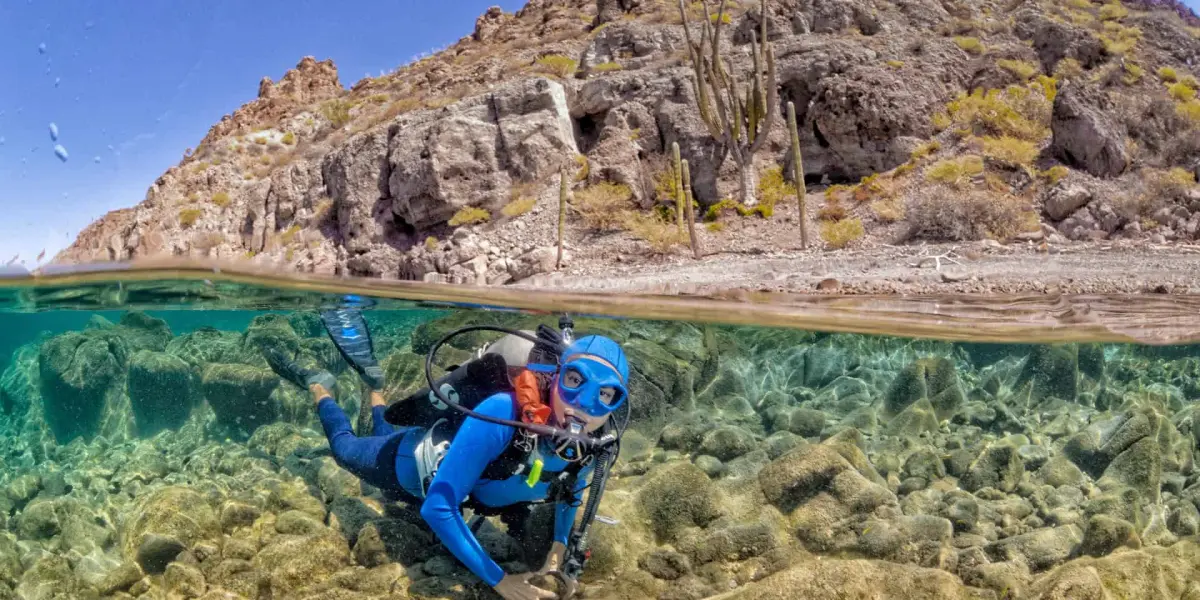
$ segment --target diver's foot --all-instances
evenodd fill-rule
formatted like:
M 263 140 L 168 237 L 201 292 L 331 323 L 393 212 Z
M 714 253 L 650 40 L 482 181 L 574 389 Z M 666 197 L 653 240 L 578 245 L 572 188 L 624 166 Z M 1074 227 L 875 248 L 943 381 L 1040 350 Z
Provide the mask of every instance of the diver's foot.
M 276 348 L 264 347 L 263 354 L 272 370 L 280 377 L 303 389 L 307 389 L 314 384 L 320 385 L 332 394 L 336 387 L 336 378 L 327 371 L 319 369 L 305 369 Z
M 346 361 L 372 390 L 381 390 L 384 386 L 384 373 L 374 354 L 373 345 L 369 329 L 359 310 L 354 308 L 343 308 L 321 312 L 321 319 L 329 335 Z

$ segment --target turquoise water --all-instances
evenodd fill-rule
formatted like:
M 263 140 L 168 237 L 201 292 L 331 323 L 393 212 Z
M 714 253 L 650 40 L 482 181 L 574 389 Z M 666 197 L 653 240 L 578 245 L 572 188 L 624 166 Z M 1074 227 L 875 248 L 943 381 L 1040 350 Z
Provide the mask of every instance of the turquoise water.
M 1200 353 L 1195 347 L 1122 344 L 988 344 L 677 321 L 576 317 L 577 332 L 606 334 L 621 343 L 630 358 L 632 420 L 595 524 L 581 593 L 590 598 L 1196 598 L 1200 562 L 1200 472 L 1196 470 Z M 338 375 L 338 402 L 361 433 L 370 425 L 361 387 L 325 335 L 315 311 L 338 300 L 337 295 L 219 282 L 168 281 L 136 284 L 9 289 L 0 304 L 0 598 L 456 598 L 497 597 L 436 542 L 415 507 L 364 484 L 334 463 L 308 395 L 271 373 L 260 349 L 276 346 Z M 432 342 L 459 325 L 488 323 L 523 328 L 557 323 L 558 315 L 462 308 L 443 303 L 380 299 L 366 314 L 387 379 L 385 398 L 393 403 L 423 386 L 422 360 Z M 477 534 L 484 549 L 511 574 L 539 568 L 546 552 L 547 513 L 531 510 L 522 534 L 497 518 L 485 521 Z M 435 361 L 441 369 L 459 364 L 495 335 L 475 333 L 456 339 Z

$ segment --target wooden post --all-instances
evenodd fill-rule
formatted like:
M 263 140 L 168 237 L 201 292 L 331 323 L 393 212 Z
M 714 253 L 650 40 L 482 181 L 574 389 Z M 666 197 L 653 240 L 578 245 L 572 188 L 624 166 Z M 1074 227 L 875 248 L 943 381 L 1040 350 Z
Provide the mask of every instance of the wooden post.
M 791 137 L 793 156 L 793 174 L 797 191 L 802 250 L 808 248 L 808 240 L 806 210 L 806 190 L 795 110 L 794 103 L 789 101 L 787 106 L 789 126 Z
M 701 256 L 700 252 L 698 239 L 696 235 L 695 228 L 694 212 L 692 204 L 693 199 L 692 194 L 690 178 L 690 169 L 687 161 L 681 161 L 681 170 L 686 208 L 686 212 L 688 227 L 688 231 L 693 257 L 698 260 Z
M 558 220 L 557 241 L 557 256 L 555 270 L 560 269 L 562 264 L 564 251 L 564 235 L 568 193 L 569 188 L 567 172 L 564 167 L 560 172 L 560 191 Z

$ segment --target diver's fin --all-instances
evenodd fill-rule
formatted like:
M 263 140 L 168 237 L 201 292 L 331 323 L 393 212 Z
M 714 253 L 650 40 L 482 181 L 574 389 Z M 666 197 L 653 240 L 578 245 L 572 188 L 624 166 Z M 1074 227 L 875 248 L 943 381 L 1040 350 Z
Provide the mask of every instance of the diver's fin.
M 321 312 L 321 318 L 327 332 L 346 361 L 372 389 L 378 390 L 383 388 L 384 384 L 383 372 L 374 354 L 373 344 L 368 326 L 360 311 L 356 308 L 340 308 Z
M 262 352 L 272 370 L 280 377 L 303 389 L 307 389 L 312 384 L 320 384 L 331 393 L 335 393 L 336 385 L 336 380 L 329 372 L 322 370 L 311 370 L 303 368 L 295 361 L 289 358 L 282 352 L 276 348 L 264 346 Z

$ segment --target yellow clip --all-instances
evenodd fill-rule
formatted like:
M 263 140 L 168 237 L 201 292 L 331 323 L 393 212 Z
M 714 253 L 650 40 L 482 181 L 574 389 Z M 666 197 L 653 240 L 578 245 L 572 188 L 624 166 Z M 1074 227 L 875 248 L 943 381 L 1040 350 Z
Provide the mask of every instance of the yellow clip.
M 528 487 L 532 488 L 535 484 L 539 482 L 541 474 L 543 469 L 544 463 L 541 458 L 536 458 L 534 462 L 528 477 L 525 482 Z

